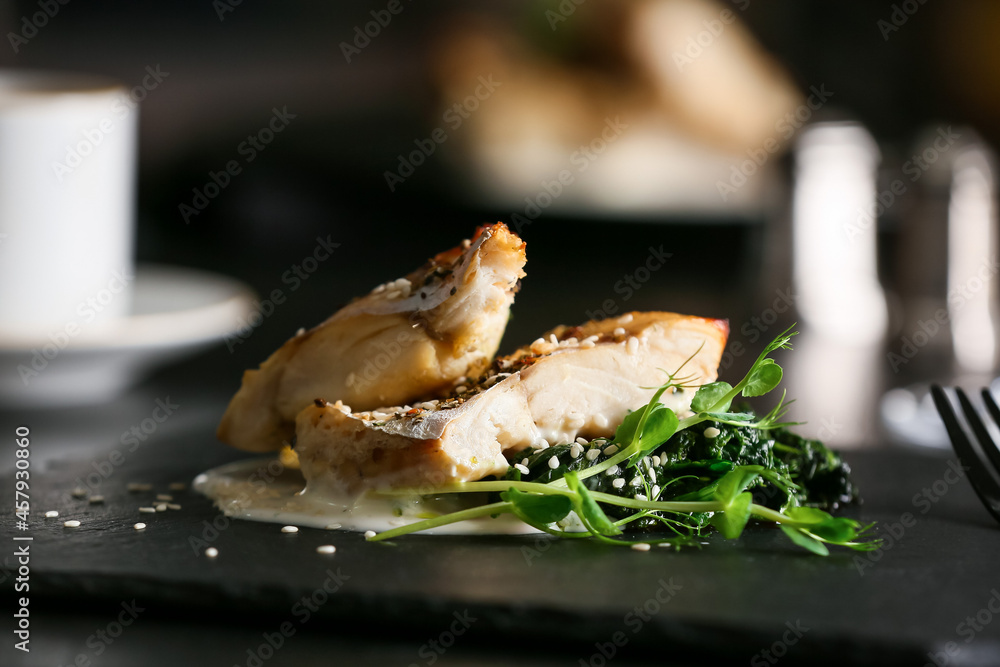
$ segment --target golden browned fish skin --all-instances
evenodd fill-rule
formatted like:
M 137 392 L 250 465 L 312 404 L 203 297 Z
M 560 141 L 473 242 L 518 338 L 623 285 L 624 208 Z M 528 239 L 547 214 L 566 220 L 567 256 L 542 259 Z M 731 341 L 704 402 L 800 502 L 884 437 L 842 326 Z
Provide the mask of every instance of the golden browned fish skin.
M 372 292 L 351 302 L 320 325 L 289 340 L 255 370 L 245 371 L 241 387 L 229 404 L 216 433 L 220 440 L 238 448 L 253 451 L 277 450 L 295 434 L 294 417 L 317 397 L 344 401 L 361 409 L 409 402 L 449 389 L 459 377 L 478 374 L 488 367 L 500 343 L 525 262 L 525 244 L 502 223 L 481 227 L 475 238 L 439 255 L 406 277 L 375 288 Z
M 470 481 L 504 473 L 508 466 L 505 456 L 526 447 L 571 442 L 577 437 L 609 437 L 627 413 L 649 402 L 655 387 L 667 381 L 663 369 L 679 372 L 689 387 L 714 381 L 728 333 L 727 322 L 660 312 L 626 314 L 620 318 L 587 323 L 579 327 L 558 327 L 530 345 L 500 359 L 476 383 L 458 388 L 449 399 L 359 412 L 341 403 L 329 404 L 321 400 L 303 410 L 297 418 L 296 447 L 303 473 L 311 486 L 332 495 L 352 497 L 367 489 L 414 487 L 429 489 L 448 483 Z M 665 394 L 661 400 L 680 414 L 688 410 L 694 390 Z

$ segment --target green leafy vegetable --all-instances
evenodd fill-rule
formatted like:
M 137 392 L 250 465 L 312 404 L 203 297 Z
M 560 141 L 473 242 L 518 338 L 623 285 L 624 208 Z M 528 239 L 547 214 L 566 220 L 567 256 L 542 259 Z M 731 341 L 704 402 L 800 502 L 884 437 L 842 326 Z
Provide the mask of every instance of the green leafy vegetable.
M 783 376 L 782 368 L 767 355 L 779 349 L 790 349 L 790 328 L 771 341 L 739 383 L 714 382 L 699 387 L 691 402 L 692 414 L 682 419 L 659 401 L 666 392 L 691 391 L 690 378 L 679 376 L 688 359 L 656 390 L 648 404 L 626 416 L 611 439 L 594 439 L 586 457 L 570 443 L 515 455 L 526 460 L 527 474 L 511 467 L 503 480 L 464 483 L 436 489 L 435 494 L 485 492 L 500 500 L 387 531 L 371 539 L 380 540 L 468 519 L 511 513 L 529 525 L 559 537 L 590 537 L 617 544 L 635 544 L 621 530 L 667 530 L 670 536 L 640 541 L 691 544 L 705 530 L 716 528 L 727 540 L 739 538 L 751 518 L 776 523 L 793 543 L 818 555 L 828 555 L 828 544 L 869 551 L 881 543 L 866 536 L 872 526 L 824 512 L 857 499 L 847 465 L 818 441 L 804 439 L 787 430 L 788 424 L 780 421 L 786 411 L 784 394 L 773 409 L 760 418 L 747 408 L 731 408 L 736 398 L 761 396 L 775 389 Z M 574 512 L 585 532 L 569 532 L 552 527 Z
M 505 501 L 510 502 L 513 513 L 530 525 L 546 525 L 557 522 L 565 518 L 573 508 L 573 504 L 570 498 L 562 495 L 542 495 L 525 493 L 512 488 L 500 495 Z

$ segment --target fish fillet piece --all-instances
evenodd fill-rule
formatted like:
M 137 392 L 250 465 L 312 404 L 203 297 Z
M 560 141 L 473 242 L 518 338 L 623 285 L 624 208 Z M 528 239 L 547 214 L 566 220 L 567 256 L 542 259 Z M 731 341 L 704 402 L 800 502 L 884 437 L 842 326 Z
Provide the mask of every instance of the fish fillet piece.
M 459 377 L 478 375 L 488 368 L 502 337 L 526 259 L 524 242 L 502 223 L 481 227 L 473 239 L 440 254 L 406 277 L 378 287 L 344 307 L 321 324 L 290 339 L 257 369 L 245 371 L 241 387 L 232 399 L 218 427 L 217 438 L 235 447 L 252 451 L 277 450 L 295 434 L 295 416 L 318 396 L 342 400 L 361 410 L 409 402 L 448 391 Z
M 342 402 L 331 404 L 319 398 L 297 416 L 296 451 L 308 485 L 332 496 L 352 497 L 367 489 L 414 487 L 433 488 L 447 483 L 476 480 L 508 469 L 506 456 L 529 446 L 571 442 L 577 437 L 609 437 L 626 415 L 649 401 L 656 387 L 667 381 L 663 369 L 673 372 L 683 365 L 682 374 L 692 386 L 714 381 L 728 333 L 728 322 L 663 312 L 635 312 L 613 320 L 595 321 L 576 327 L 558 327 L 530 345 L 500 359 L 475 384 L 457 387 L 450 398 L 356 413 Z M 693 389 L 665 394 L 660 400 L 680 414 L 689 410 Z

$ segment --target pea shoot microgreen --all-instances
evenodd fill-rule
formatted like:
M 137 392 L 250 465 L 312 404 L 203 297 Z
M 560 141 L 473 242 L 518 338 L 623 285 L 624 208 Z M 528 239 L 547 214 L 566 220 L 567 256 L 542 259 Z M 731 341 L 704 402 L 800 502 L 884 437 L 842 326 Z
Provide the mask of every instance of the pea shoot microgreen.
M 700 385 L 691 400 L 691 413 L 682 418 L 660 401 L 666 392 L 695 390 L 690 377 L 680 375 L 689 358 L 656 389 L 646 406 L 627 415 L 610 440 L 619 450 L 599 461 L 581 463 L 546 482 L 523 481 L 519 472 L 506 479 L 453 484 L 435 489 L 435 493 L 491 493 L 500 500 L 384 531 L 370 540 L 385 540 L 465 520 L 510 513 L 534 528 L 559 537 L 588 537 L 618 545 L 667 541 L 679 545 L 692 543 L 704 528 L 713 527 L 726 539 L 738 539 L 751 519 L 776 523 L 793 543 L 817 555 L 829 555 L 828 544 L 858 550 L 875 550 L 881 543 L 868 535 L 872 527 L 846 517 L 835 517 L 820 508 L 801 504 L 806 495 L 790 466 L 776 462 L 776 457 L 806 453 L 832 465 L 840 460 L 816 442 L 798 447 L 775 441 L 759 454 L 773 465 L 740 464 L 722 459 L 673 461 L 658 468 L 650 458 L 664 452 L 674 436 L 707 422 L 745 438 L 759 437 L 759 433 L 783 430 L 789 423 L 780 421 L 786 412 L 784 393 L 776 406 L 761 418 L 748 411 L 731 411 L 735 399 L 762 396 L 774 390 L 782 379 L 783 369 L 769 355 L 777 350 L 791 349 L 791 328 L 778 335 L 762 352 L 743 379 L 734 386 L 722 381 Z M 593 477 L 604 472 L 631 475 L 632 496 L 596 490 Z M 642 523 L 668 531 L 666 538 L 630 540 L 623 535 L 623 528 Z M 754 490 L 766 487 L 783 498 L 779 509 L 755 501 Z M 582 530 L 568 531 L 561 525 L 574 513 Z M 674 487 L 687 489 L 678 495 Z M 392 495 L 407 495 L 406 489 Z

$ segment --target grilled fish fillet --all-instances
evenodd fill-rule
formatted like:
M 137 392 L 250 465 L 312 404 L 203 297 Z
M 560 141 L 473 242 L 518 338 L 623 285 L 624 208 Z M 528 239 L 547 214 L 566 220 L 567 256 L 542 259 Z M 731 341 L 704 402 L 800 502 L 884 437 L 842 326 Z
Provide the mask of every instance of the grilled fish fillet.
M 296 448 L 303 473 L 311 486 L 331 495 L 352 497 L 367 489 L 411 487 L 432 488 L 446 483 L 477 480 L 491 474 L 503 474 L 509 465 L 504 455 L 531 446 L 571 442 L 577 437 L 610 436 L 627 413 L 649 402 L 655 387 L 665 382 L 664 369 L 672 372 L 683 366 L 682 374 L 692 386 L 714 381 L 728 333 L 728 322 L 661 312 L 633 313 L 614 320 L 592 321 L 578 327 L 560 327 L 509 356 L 497 360 L 489 372 L 473 386 L 459 386 L 449 399 L 356 412 L 340 401 L 330 404 L 320 399 L 297 415 Z M 680 414 L 689 410 L 694 390 L 665 394 L 661 400 Z
M 342 400 L 361 410 L 414 401 L 449 390 L 460 377 L 480 374 L 490 363 L 500 343 L 526 259 L 524 243 L 502 223 L 480 228 L 475 238 L 437 256 L 406 277 L 378 287 L 347 305 L 320 325 L 289 340 L 257 369 L 245 371 L 241 387 L 232 399 L 218 427 L 217 438 L 235 447 L 252 451 L 276 450 L 293 436 L 295 416 L 318 396 Z

